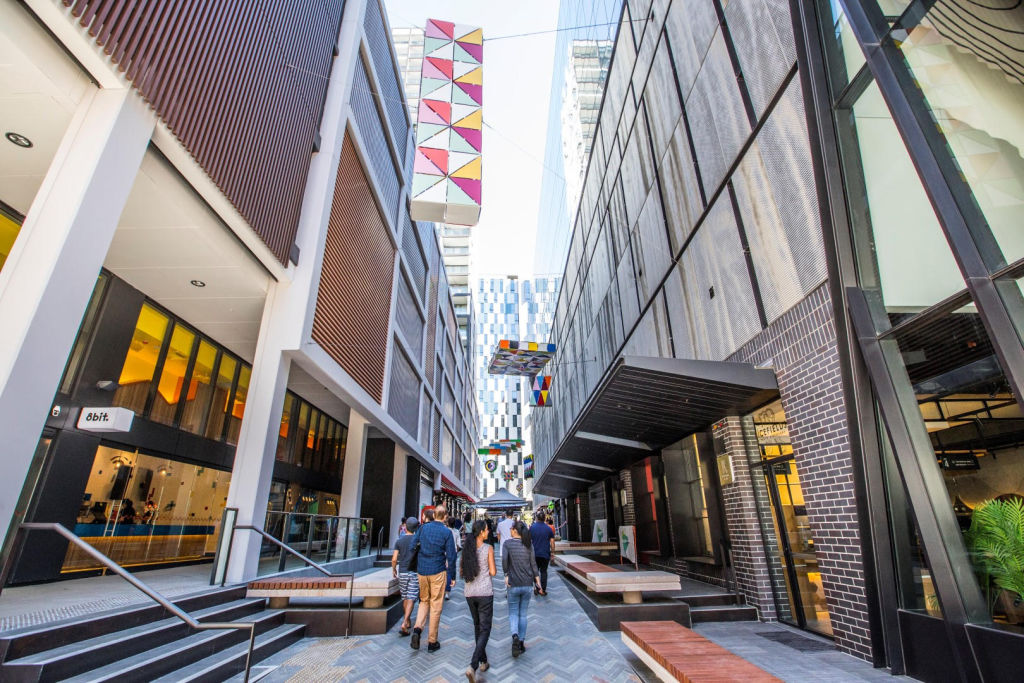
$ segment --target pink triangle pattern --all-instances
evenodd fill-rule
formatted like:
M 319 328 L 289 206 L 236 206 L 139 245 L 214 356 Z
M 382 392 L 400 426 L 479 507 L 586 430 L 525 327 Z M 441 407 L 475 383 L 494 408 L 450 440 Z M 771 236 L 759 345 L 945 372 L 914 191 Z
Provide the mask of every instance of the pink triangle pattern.
M 461 127 L 453 127 L 453 131 L 455 132 L 468 142 L 475 150 L 480 151 L 482 147 L 482 130 L 479 130 Z
M 482 86 L 466 83 L 456 82 L 455 85 L 468 95 L 473 101 L 482 106 Z
M 481 204 L 482 188 L 482 184 L 480 180 L 465 178 L 450 178 L 450 180 L 457 184 L 460 188 L 478 204 Z

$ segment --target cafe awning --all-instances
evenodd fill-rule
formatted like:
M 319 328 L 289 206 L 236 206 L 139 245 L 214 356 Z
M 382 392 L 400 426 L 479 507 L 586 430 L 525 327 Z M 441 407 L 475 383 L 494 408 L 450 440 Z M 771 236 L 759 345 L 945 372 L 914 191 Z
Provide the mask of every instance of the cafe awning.
M 564 497 L 575 493 L 619 470 L 729 415 L 749 413 L 779 396 L 774 371 L 743 363 L 631 356 L 625 356 L 618 359 L 556 451 L 552 460 L 535 484 L 534 490 L 542 495 Z

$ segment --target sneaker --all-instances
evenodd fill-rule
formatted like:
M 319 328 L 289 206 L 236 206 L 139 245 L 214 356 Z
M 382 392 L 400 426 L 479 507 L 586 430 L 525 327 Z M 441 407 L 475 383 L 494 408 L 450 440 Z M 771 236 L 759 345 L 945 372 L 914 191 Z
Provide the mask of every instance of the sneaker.
M 431 643 L 428 643 L 427 651 L 430 652 L 434 652 L 440 649 L 441 646 L 439 642 L 435 642 Z
M 481 660 L 479 666 L 480 673 L 481 672 L 486 672 L 489 668 L 489 663 L 485 660 Z
M 445 600 L 450 600 L 450 593 L 446 593 L 444 597 Z
M 419 628 L 414 628 L 413 631 L 410 643 L 412 649 L 417 650 L 420 648 L 420 642 L 422 630 Z
M 476 678 L 475 671 L 472 667 L 468 667 L 465 671 L 465 675 L 469 683 L 476 683 Z
M 511 653 L 514 658 L 519 656 L 523 651 L 522 644 L 519 639 L 517 634 L 513 634 L 512 639 Z
M 520 651 L 525 652 L 527 648 L 526 648 L 524 639 L 519 642 Z

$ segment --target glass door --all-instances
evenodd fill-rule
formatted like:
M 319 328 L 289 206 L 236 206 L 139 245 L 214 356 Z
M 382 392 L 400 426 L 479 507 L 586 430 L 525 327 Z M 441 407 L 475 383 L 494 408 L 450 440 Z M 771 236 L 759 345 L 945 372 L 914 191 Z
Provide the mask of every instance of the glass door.
M 762 470 L 769 498 L 778 553 L 768 553 L 778 562 L 785 578 L 786 596 L 776 595 L 780 620 L 814 631 L 831 636 L 832 630 L 813 537 L 791 448 L 787 445 L 762 446 Z

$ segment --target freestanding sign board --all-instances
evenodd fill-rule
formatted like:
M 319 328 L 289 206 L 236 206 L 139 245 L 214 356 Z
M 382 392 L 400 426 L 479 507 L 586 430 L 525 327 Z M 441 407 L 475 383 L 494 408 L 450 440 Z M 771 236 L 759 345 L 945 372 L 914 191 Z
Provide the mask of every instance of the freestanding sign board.
M 637 557 L 635 537 L 635 526 L 620 526 L 618 532 L 618 537 L 621 557 L 628 559 L 633 563 L 637 565 Z
M 607 530 L 607 519 L 600 519 L 596 521 L 595 519 L 592 537 L 592 542 L 597 543 L 604 543 L 608 537 Z

